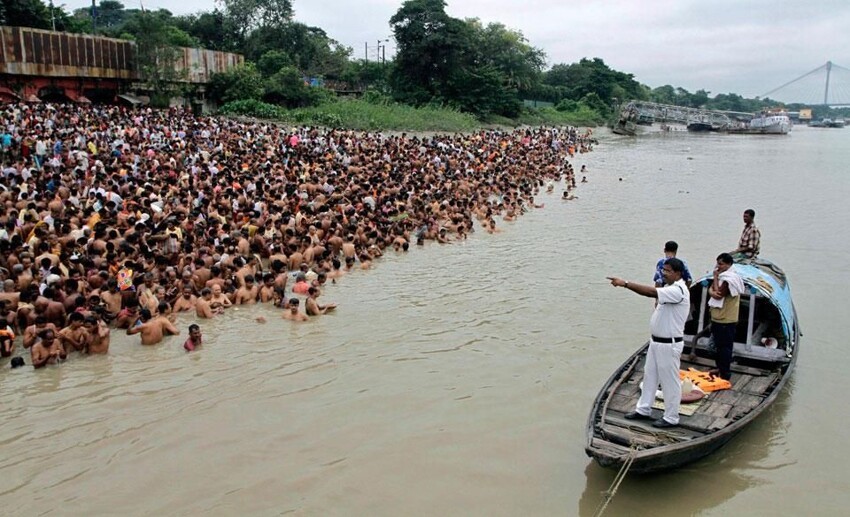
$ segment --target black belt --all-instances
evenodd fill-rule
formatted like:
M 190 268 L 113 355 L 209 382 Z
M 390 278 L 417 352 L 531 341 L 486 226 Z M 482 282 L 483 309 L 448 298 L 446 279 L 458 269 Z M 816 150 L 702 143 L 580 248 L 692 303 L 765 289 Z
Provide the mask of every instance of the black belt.
M 684 338 L 680 337 L 676 337 L 670 338 L 659 337 L 652 335 L 651 340 L 658 343 L 667 343 L 682 342 Z

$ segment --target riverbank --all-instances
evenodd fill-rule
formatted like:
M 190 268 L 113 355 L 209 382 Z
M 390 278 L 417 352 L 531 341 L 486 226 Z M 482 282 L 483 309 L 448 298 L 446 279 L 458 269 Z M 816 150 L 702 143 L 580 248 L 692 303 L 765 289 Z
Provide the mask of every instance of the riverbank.
M 481 120 L 470 114 L 449 108 L 432 106 L 416 107 L 387 101 L 373 102 L 361 99 L 335 99 L 316 106 L 292 109 L 253 100 L 231 102 L 221 108 L 220 113 L 224 115 L 236 115 L 276 121 L 284 124 L 343 128 L 355 130 L 382 131 L 418 131 L 465 132 L 496 127 L 541 126 L 578 126 L 595 127 L 602 122 L 594 111 L 561 112 L 551 108 L 527 108 L 516 118 L 494 116 Z

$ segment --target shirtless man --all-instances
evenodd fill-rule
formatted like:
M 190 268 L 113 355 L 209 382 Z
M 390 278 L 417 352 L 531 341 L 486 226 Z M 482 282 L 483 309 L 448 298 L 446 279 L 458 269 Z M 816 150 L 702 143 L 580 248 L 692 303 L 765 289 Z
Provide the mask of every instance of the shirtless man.
M 144 284 L 139 285 L 138 298 L 140 306 L 149 310 L 153 313 L 155 312 L 160 301 L 157 297 L 155 287 L 153 274 L 149 272 L 144 275 Z
M 263 277 L 263 284 L 260 289 L 259 294 L 260 302 L 265 303 L 273 301 L 275 294 L 275 278 L 274 274 L 270 273 L 266 273 Z
M 173 335 L 179 335 L 179 331 L 166 316 L 161 315 L 148 319 L 141 324 L 128 329 L 126 334 L 131 335 L 141 333 L 141 345 L 155 345 L 162 341 L 166 333 Z M 150 312 L 143 308 L 142 313 L 142 319 L 145 320 L 145 316 L 149 316 Z
M 54 333 L 58 332 L 54 324 L 47 322 L 47 319 L 43 316 L 37 316 L 33 325 L 31 325 L 25 328 L 23 336 L 23 345 L 25 348 L 29 348 L 36 342 L 39 333 L 46 329 L 51 329 Z
M 53 287 L 49 287 L 44 290 L 43 295 L 36 300 L 36 308 L 43 307 L 43 313 L 49 322 L 52 322 L 59 327 L 65 323 L 66 314 L 64 304 L 54 299 L 55 291 Z
M 83 314 L 79 312 L 70 313 L 69 320 L 69 325 L 61 330 L 58 335 L 63 345 L 66 350 L 73 350 L 84 353 L 88 340 L 88 336 L 86 330 L 83 326 L 85 318 Z
M 331 280 L 335 284 L 337 279 L 345 275 L 346 271 L 341 268 L 341 264 L 339 258 L 332 258 L 332 270 L 327 273 L 327 278 Z
M 361 269 L 366 270 L 371 269 L 372 261 L 372 257 L 368 253 L 364 252 L 360 255 L 359 259 L 361 263 Z
M 286 270 L 286 263 L 277 261 L 271 263 L 272 272 L 274 275 L 274 287 L 280 292 L 284 292 L 286 287 L 289 276 Z
M 38 339 L 31 348 L 31 358 L 33 367 L 36 369 L 46 366 L 48 364 L 55 364 L 65 359 L 67 355 L 64 349 L 59 341 L 55 339 L 55 333 L 50 329 L 45 329 L 39 333 Z
M 336 304 L 333 303 L 325 305 L 318 304 L 317 299 L 319 295 L 319 289 L 315 287 L 310 287 L 308 291 L 308 297 L 305 304 L 306 313 L 311 316 L 321 315 L 336 308 Z
M 354 243 L 353 244 L 354 236 L 351 234 L 347 234 L 345 240 L 342 246 L 342 252 L 345 259 L 350 259 L 356 257 L 356 249 Z
M 299 312 L 299 306 L 300 302 L 298 298 L 293 298 L 289 300 L 288 305 L 289 310 L 282 313 L 282 318 L 286 320 L 303 322 L 304 321 L 308 321 L 308 317 L 306 314 Z
M 195 270 L 192 279 L 196 289 L 199 290 L 205 287 L 207 282 L 212 276 L 210 269 L 206 267 L 206 264 L 202 258 L 198 258 L 194 260 Z
M 224 309 L 220 307 L 215 312 L 211 307 L 210 302 L 212 298 L 212 291 L 208 288 L 201 289 L 201 297 L 196 300 L 195 311 L 196 309 L 196 315 L 200 318 L 211 318 L 216 314 L 221 314 Z
M 210 307 L 214 312 L 218 310 L 222 311 L 232 305 L 232 303 L 228 297 L 224 294 L 223 294 L 221 285 L 217 284 L 214 284 L 211 289 L 211 293 L 212 295 L 209 301 Z
M 259 292 L 259 288 L 255 285 L 254 276 L 249 274 L 244 277 L 245 284 L 236 291 L 234 299 L 234 304 L 239 305 L 248 304 L 248 305 L 256 303 Z
M 298 245 L 293 243 L 289 247 L 291 253 L 289 257 L 289 261 L 288 268 L 291 271 L 295 271 L 300 269 L 300 266 L 304 259 L 302 254 Z
M 498 227 L 497 229 L 495 221 L 496 220 L 490 219 L 486 225 L 486 231 L 490 234 L 501 233 L 501 231 Z
M 88 338 L 86 349 L 89 354 L 107 354 L 110 342 L 110 329 L 103 321 L 93 316 L 85 317 L 84 325 Z
M 197 298 L 192 293 L 192 285 L 184 285 L 182 291 L 182 296 L 178 297 L 174 304 L 172 309 L 174 313 L 177 313 L 185 311 L 189 311 L 196 308 Z

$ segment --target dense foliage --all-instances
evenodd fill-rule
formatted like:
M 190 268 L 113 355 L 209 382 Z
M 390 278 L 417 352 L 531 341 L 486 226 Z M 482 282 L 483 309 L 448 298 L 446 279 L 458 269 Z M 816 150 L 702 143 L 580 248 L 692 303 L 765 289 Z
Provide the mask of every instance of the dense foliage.
M 87 7 L 68 13 L 60 6 L 49 7 L 43 0 L 17 0 L 0 3 L 0 24 L 32 27 L 91 33 L 137 41 L 143 79 L 164 97 L 173 92 L 174 73 L 168 64 L 174 57 L 174 46 L 200 47 L 244 54 L 247 65 L 213 77 L 209 90 L 213 99 L 243 114 L 265 116 L 271 103 L 300 113 L 302 118 L 316 117 L 334 123 L 331 110 L 346 110 L 339 120 L 357 120 L 358 127 L 394 127 L 395 121 L 375 120 L 375 109 L 401 113 L 402 105 L 437 110 L 430 115 L 465 112 L 485 121 L 504 123 L 558 123 L 599 124 L 614 115 L 620 104 L 631 99 L 721 110 L 752 112 L 779 104 L 769 99 L 747 99 L 731 92 L 712 96 L 705 89 L 694 92 L 668 85 L 652 89 L 636 81 L 632 74 L 611 69 L 601 58 L 585 58 L 575 63 L 557 63 L 546 70 L 546 55 L 527 41 L 522 33 L 498 23 L 483 24 L 479 19 L 458 19 L 446 14 L 446 0 L 406 0 L 389 20 L 397 51 L 387 63 L 352 58 L 352 49 L 338 43 L 319 27 L 311 27 L 294 19 L 293 0 L 219 0 L 213 10 L 178 17 L 164 9 L 155 10 L 129 9 L 117 0 L 100 0 L 94 13 Z M 364 96 L 361 103 L 335 102 L 334 92 Z M 849 115 L 841 110 L 815 107 L 815 117 Z M 525 108 L 523 100 L 542 102 L 551 108 Z M 415 110 L 405 116 L 419 117 Z

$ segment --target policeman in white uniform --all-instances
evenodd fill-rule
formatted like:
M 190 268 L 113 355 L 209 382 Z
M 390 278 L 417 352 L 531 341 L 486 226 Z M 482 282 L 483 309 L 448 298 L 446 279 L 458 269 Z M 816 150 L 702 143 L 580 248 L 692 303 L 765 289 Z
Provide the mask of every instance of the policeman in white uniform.
M 680 358 L 683 348 L 684 326 L 690 310 L 690 302 L 689 291 L 682 277 L 685 267 L 681 260 L 672 257 L 663 264 L 662 275 L 665 283 L 664 287 L 658 287 L 633 283 L 616 277 L 608 277 L 614 287 L 624 287 L 643 296 L 656 298 L 658 302 L 650 322 L 651 336 L 645 364 L 643 386 L 635 411 L 624 416 L 628 419 L 653 419 L 651 408 L 659 382 L 663 393 L 665 409 L 663 418 L 654 421 L 652 426 L 662 428 L 677 426 L 679 422 L 679 408 L 681 399 Z

